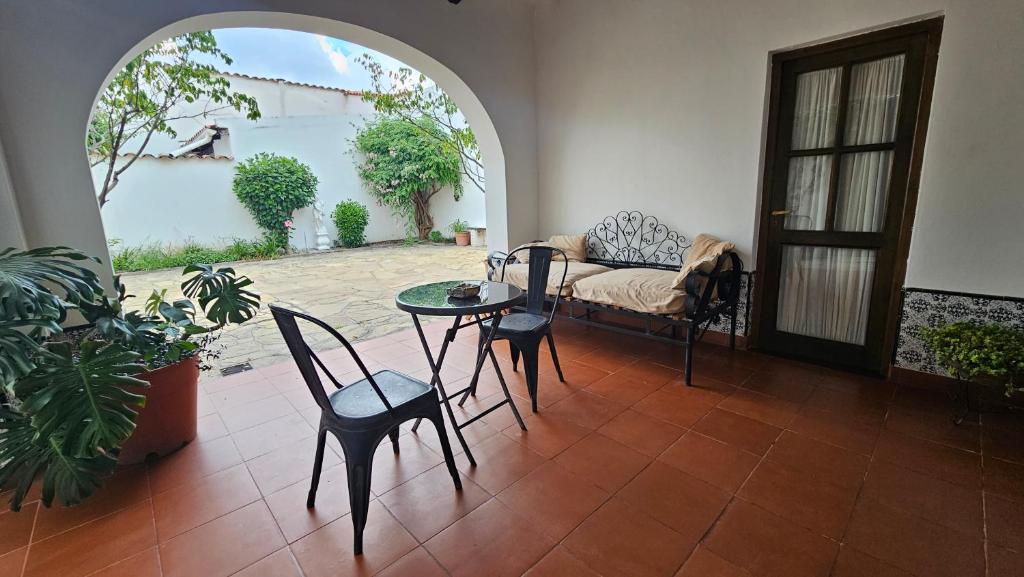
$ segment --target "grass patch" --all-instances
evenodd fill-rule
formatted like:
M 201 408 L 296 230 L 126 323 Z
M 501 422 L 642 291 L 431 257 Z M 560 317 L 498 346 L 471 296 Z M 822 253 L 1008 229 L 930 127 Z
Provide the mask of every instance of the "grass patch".
M 195 243 L 188 243 L 179 247 L 169 247 L 157 244 L 140 247 L 126 247 L 113 254 L 112 262 L 115 272 L 131 272 L 183 267 L 193 264 L 210 264 L 236 261 L 272 259 L 278 255 L 278 249 L 272 242 L 235 239 L 230 245 L 222 249 L 214 248 Z M 118 243 L 112 243 L 112 250 Z

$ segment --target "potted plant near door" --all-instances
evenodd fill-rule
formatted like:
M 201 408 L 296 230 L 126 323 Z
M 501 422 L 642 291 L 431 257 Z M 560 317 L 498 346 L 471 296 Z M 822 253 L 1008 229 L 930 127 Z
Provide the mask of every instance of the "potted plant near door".
M 1006 397 L 1010 397 L 1023 390 L 1022 379 L 1024 375 L 1024 331 L 1003 325 L 960 322 L 922 328 L 920 336 L 933 352 L 937 363 L 956 379 L 957 389 L 954 393 L 962 403 L 961 412 L 956 418 L 958 425 L 973 408 L 970 401 L 970 383 L 1003 388 Z
M 125 289 L 116 278 L 117 297 L 106 296 L 96 274 L 79 261 L 96 260 L 66 247 L 52 247 L 16 252 L 12 249 L 0 251 L 0 450 L 0 487 L 12 487 L 11 508 L 17 510 L 33 483 L 42 480 L 42 502 L 48 507 L 56 497 L 64 505 L 76 505 L 95 491 L 118 463 L 139 461 L 151 453 L 164 454 L 195 438 L 198 375 L 212 352 L 210 348 L 221 328 L 253 318 L 259 307 L 259 296 L 246 289 L 253 281 L 229 269 L 198 265 L 187 267 L 182 290 L 187 298 L 166 301 L 166 292 L 153 292 L 142 311 L 124 311 Z M 62 326 L 71 310 L 77 310 L 91 325 L 66 332 Z M 196 319 L 200 314 L 212 324 L 200 324 Z
M 468 246 L 470 243 L 470 233 L 468 229 L 468 222 L 459 219 L 457 219 L 450 224 L 450 229 L 454 235 L 456 244 L 458 246 Z

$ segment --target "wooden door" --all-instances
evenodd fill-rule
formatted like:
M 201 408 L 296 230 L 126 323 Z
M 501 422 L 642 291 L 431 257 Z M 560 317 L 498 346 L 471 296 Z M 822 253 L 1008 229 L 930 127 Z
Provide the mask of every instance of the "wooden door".
M 759 314 L 756 339 L 759 348 L 790 356 L 872 372 L 883 372 L 891 354 L 898 293 L 903 277 L 930 94 L 938 30 L 920 23 L 775 57 L 773 72 L 773 89 L 759 249 Z

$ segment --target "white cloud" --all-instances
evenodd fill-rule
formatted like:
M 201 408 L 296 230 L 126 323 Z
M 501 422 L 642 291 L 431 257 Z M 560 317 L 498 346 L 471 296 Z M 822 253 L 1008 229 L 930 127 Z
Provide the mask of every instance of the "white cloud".
M 334 48 L 326 37 L 322 35 L 316 35 L 317 40 L 320 48 L 327 56 L 333 67 L 339 74 L 346 75 L 350 73 L 349 65 L 347 57 L 339 51 Z

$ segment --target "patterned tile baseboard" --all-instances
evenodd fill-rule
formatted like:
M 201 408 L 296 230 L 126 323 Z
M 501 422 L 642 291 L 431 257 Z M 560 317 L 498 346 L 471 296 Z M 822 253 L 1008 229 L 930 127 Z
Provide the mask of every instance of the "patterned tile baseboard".
M 920 329 L 955 322 L 997 323 L 1024 329 L 1024 298 L 969 294 L 927 289 L 904 288 L 899 331 L 894 365 L 898 367 L 916 371 L 937 374 L 945 374 L 937 365 L 931 352 L 919 336 Z

